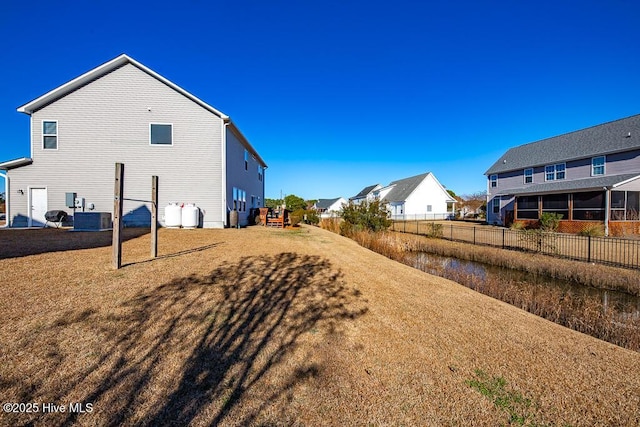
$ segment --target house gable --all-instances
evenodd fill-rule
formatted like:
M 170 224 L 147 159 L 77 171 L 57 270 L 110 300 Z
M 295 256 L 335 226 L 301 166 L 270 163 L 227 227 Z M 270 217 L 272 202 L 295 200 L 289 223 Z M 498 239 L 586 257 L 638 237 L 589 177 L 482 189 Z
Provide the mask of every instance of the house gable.
M 65 209 L 65 193 L 74 192 L 96 211 L 111 212 L 113 208 L 113 192 L 114 166 L 116 162 L 125 164 L 125 222 L 135 226 L 150 221 L 149 193 L 149 181 L 152 174 L 159 177 L 159 205 L 161 209 L 171 202 L 193 203 L 201 209 L 201 226 L 222 227 L 227 223 L 227 195 L 225 189 L 233 184 L 227 181 L 228 169 L 244 168 L 245 159 L 227 159 L 228 146 L 240 146 L 239 152 L 246 151 L 251 162 L 251 169 L 241 183 L 248 196 L 254 195 L 256 202 L 263 201 L 265 163 L 227 116 L 127 56 L 122 55 L 22 106 L 18 110 L 31 116 L 31 158 L 2 163 L 11 171 L 11 182 L 20 188 L 47 188 L 48 209 Z M 55 122 L 56 150 L 43 146 L 43 123 Z M 14 197 L 11 216 L 24 218 L 29 215 L 27 197 Z M 150 136 L 155 123 L 168 132 L 170 144 L 154 144 Z

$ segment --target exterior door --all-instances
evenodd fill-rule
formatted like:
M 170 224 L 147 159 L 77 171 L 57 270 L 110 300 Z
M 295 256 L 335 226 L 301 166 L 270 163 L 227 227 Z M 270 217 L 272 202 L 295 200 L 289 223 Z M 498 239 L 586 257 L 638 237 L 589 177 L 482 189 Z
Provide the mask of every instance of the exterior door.
M 47 188 L 30 188 L 30 209 L 29 226 L 32 227 L 40 226 L 43 227 L 46 223 L 45 214 L 47 211 Z

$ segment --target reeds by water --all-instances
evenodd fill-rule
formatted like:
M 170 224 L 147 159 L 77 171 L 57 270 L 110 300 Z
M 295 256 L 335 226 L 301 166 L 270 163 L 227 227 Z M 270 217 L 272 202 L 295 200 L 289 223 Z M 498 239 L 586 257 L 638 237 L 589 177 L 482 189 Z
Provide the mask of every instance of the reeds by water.
M 397 261 L 420 268 L 417 254 L 425 252 L 458 259 L 478 262 L 574 282 L 582 285 L 626 292 L 633 295 L 640 295 L 640 286 L 636 272 L 610 267 L 557 259 L 552 257 L 518 253 L 492 248 L 475 246 L 392 232 L 356 232 L 351 237 L 361 245 Z M 428 272 L 440 275 L 484 294 L 503 301 L 569 328 L 635 351 L 640 351 L 640 316 L 632 313 L 621 313 L 614 307 L 604 307 L 600 299 L 579 297 L 556 287 L 536 285 L 490 277 L 480 278 L 463 269 L 448 269 L 443 267 L 436 271 L 431 266 Z

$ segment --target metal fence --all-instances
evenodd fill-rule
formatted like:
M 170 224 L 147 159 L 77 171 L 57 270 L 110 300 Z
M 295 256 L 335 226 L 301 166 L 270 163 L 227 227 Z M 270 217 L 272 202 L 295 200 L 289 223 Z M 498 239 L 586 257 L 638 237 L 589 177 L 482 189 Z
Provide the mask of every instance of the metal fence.
M 393 221 L 412 221 L 425 220 L 423 221 L 432 220 L 430 221 L 439 220 L 450 220 L 454 218 L 454 214 L 450 212 L 446 213 L 434 213 L 412 214 L 390 215 L 390 219 Z
M 504 228 L 485 226 L 460 226 L 453 223 L 447 224 L 439 222 L 414 220 L 416 221 L 392 221 L 391 230 L 401 232 L 441 238 L 450 240 L 514 250 L 535 252 L 562 258 L 610 265 L 636 269 L 640 267 L 640 240 L 627 239 L 610 237 L 599 237 L 543 232 L 536 230 L 513 230 Z

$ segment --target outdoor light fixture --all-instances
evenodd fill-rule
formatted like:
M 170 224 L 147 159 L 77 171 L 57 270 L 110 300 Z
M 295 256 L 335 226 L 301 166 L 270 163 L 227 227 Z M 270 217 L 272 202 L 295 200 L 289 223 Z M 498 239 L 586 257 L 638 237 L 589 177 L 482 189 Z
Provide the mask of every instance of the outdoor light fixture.
M 20 189 L 18 189 L 17 192 L 18 194 L 22 195 L 24 194 L 24 190 Z

